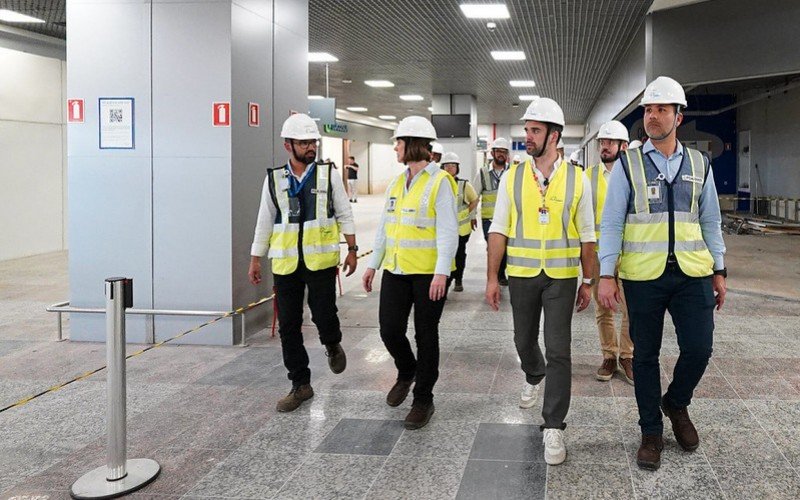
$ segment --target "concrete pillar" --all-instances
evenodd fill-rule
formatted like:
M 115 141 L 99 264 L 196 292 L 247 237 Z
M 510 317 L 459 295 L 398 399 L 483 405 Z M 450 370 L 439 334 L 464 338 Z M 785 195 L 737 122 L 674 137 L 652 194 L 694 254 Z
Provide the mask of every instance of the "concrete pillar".
M 285 162 L 285 153 L 275 135 L 291 110 L 304 110 L 307 100 L 308 9 L 306 0 L 229 0 L 194 2 L 112 0 L 100 3 L 89 0 L 71 0 L 67 11 L 70 34 L 67 46 L 68 96 L 86 99 L 86 123 L 70 125 L 68 132 L 70 227 L 70 301 L 73 306 L 100 307 L 103 300 L 102 279 L 118 274 L 134 278 L 134 308 L 211 310 L 228 311 L 271 293 L 269 282 L 256 289 L 247 282 L 249 251 L 266 167 Z M 98 97 L 135 97 L 135 150 L 99 150 L 98 146 Z M 238 341 L 239 331 L 228 318 L 182 339 L 187 343 L 231 344 Z M 102 340 L 103 320 L 102 315 L 72 315 L 71 333 L 74 340 Z M 157 317 L 155 324 L 155 339 L 164 339 L 209 319 L 202 317 Z M 213 127 L 212 102 L 231 102 L 231 127 Z M 131 317 L 128 326 L 128 341 L 142 342 L 147 327 L 142 317 Z M 270 305 L 247 315 L 250 333 L 265 327 Z M 248 126 L 248 102 L 261 104 L 261 126 Z
M 459 177 L 465 179 L 473 180 L 477 171 L 476 158 L 476 146 L 478 133 L 477 110 L 477 101 L 475 96 L 459 94 L 436 94 L 432 100 L 433 114 L 469 114 L 471 117 L 470 138 L 440 138 L 438 142 L 442 144 L 446 152 L 454 152 L 458 154 L 461 161 Z

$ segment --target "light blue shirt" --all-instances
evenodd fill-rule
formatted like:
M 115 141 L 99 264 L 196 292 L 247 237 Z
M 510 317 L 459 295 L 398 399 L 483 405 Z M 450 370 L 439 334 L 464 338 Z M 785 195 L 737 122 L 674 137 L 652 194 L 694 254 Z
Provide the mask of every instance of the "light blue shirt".
M 435 221 L 437 256 L 437 262 L 435 268 L 435 274 L 450 276 L 452 263 L 457 250 L 459 241 L 457 212 L 456 207 L 456 199 L 451 189 L 439 189 L 435 202 L 435 208 L 436 216 Z M 379 269 L 383 260 L 386 244 L 386 210 L 383 210 L 373 246 L 373 252 L 369 267 L 373 269 Z M 405 194 L 418 180 L 423 170 L 428 172 L 433 177 L 440 169 L 436 163 L 431 162 L 407 183 L 411 171 L 407 168 L 400 180 L 404 183 Z M 399 267 L 390 272 L 396 274 L 403 274 Z
M 609 178 L 608 189 L 601 222 L 599 259 L 600 259 L 600 275 L 614 275 L 616 265 L 621 248 L 623 230 L 626 218 L 630 194 L 630 186 L 620 160 L 617 160 Z M 699 199 L 699 220 L 703 238 L 714 260 L 714 270 L 724 269 L 724 255 L 726 250 L 721 231 L 721 213 L 713 173 L 710 164 L 708 175 Z M 678 173 L 683 159 L 684 149 L 681 143 L 677 143 L 676 151 L 667 159 L 649 140 L 642 148 L 642 154 L 648 154 L 659 171 L 664 174 L 668 182 L 672 182 Z

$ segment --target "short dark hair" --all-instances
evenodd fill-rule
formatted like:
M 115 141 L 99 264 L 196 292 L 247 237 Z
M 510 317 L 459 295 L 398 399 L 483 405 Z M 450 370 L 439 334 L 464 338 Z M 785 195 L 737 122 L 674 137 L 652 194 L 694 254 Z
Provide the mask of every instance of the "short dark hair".
M 559 125 L 555 124 L 550 124 L 549 132 L 553 132 L 554 131 L 558 133 L 558 138 L 557 136 L 556 142 L 558 142 L 562 137 L 563 131 L 563 127 Z
M 354 156 L 350 156 L 347 158 L 354 160 L 355 160 L 355 157 Z
M 403 140 L 404 144 L 404 153 L 403 162 L 405 163 L 419 161 L 429 161 L 431 150 L 430 139 L 425 138 L 407 137 L 401 137 L 397 139 Z

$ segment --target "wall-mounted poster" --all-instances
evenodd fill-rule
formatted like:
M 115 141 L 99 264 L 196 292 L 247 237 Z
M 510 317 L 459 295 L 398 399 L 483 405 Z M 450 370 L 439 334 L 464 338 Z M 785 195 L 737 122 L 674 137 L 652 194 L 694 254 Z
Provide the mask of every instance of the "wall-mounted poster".
M 134 98 L 99 98 L 99 149 L 134 149 Z

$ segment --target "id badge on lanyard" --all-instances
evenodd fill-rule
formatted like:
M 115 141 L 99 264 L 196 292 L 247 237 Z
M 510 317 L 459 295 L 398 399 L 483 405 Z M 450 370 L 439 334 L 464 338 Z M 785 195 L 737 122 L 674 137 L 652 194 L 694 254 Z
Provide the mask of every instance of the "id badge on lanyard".
M 663 183 L 665 182 L 666 178 L 663 173 L 659 173 L 655 180 L 648 183 L 647 186 L 647 194 L 648 202 L 655 204 L 663 203 Z
M 550 214 L 549 209 L 545 206 L 543 206 L 539 208 L 538 212 L 539 220 L 539 224 L 544 225 L 545 225 L 549 224 L 550 220 Z

